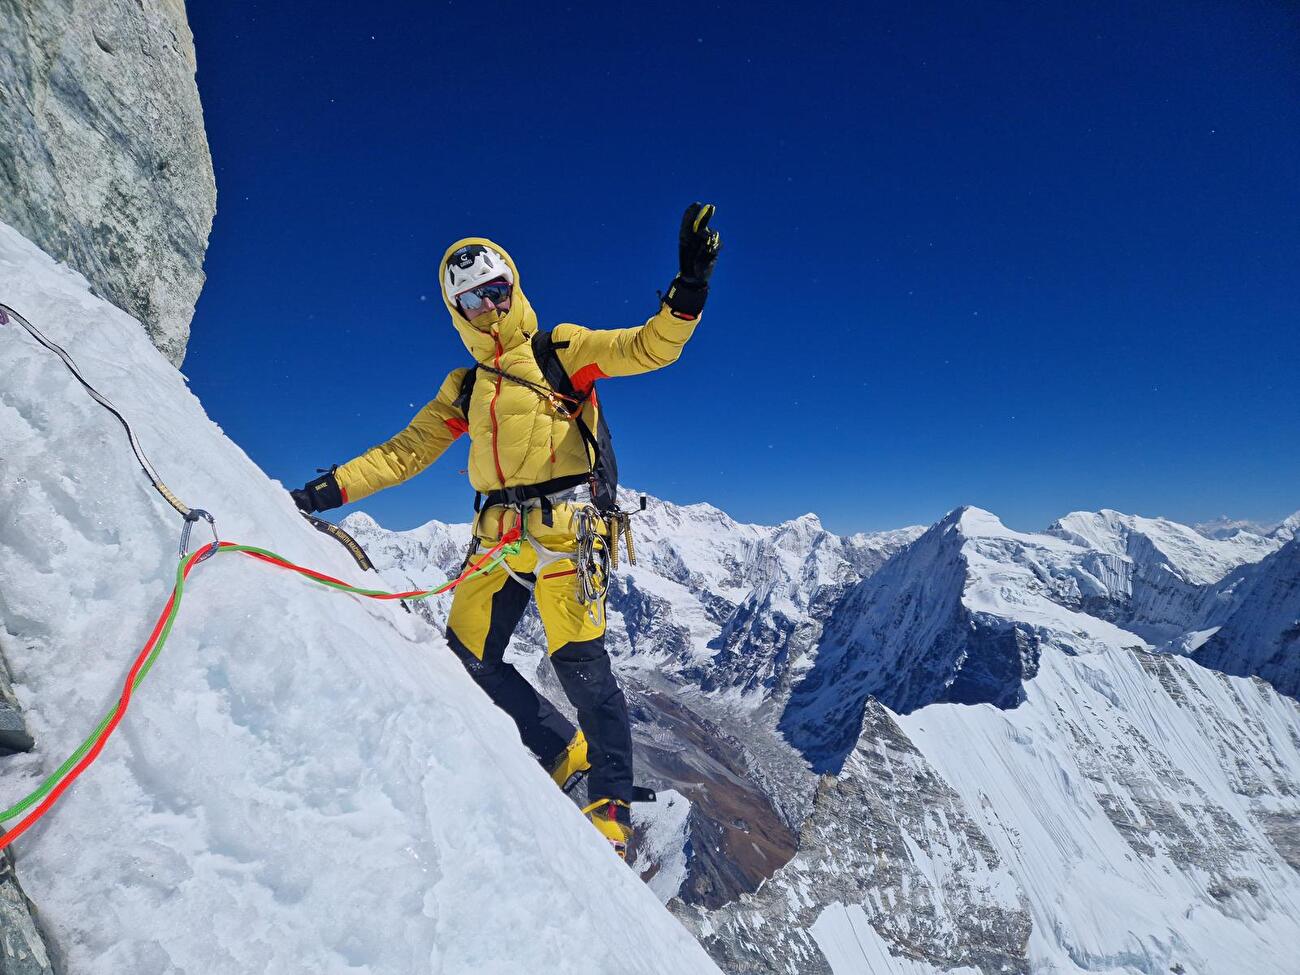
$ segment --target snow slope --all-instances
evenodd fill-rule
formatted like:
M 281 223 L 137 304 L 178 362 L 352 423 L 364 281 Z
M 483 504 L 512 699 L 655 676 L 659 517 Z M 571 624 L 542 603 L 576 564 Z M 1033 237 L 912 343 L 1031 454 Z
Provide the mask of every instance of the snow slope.
M 706 954 L 601 840 L 522 748 L 513 729 L 421 622 L 395 605 L 345 597 L 241 556 L 222 554 L 195 569 L 174 635 L 114 740 L 45 821 L 16 843 L 17 869 L 70 973 L 286 972 L 716 972 Z M 70 752 L 106 711 L 170 586 L 180 521 L 142 478 L 115 420 L 92 402 L 54 358 L 13 326 L 0 329 L 0 635 L 37 750 L 1 760 L 0 806 L 21 797 Z M 223 538 L 270 547 L 296 561 L 351 580 L 361 575 L 341 547 L 302 522 L 285 493 L 223 435 L 134 321 L 90 294 L 85 281 L 0 224 L 0 297 L 69 349 L 87 375 L 130 417 L 154 464 L 181 499 L 214 512 Z
M 1117 649 L 1091 655 L 1047 654 L 1025 704 L 1013 711 L 936 705 L 898 719 L 910 739 L 965 801 L 1021 888 L 1034 920 L 1029 948 L 1032 970 L 1060 972 L 1167 972 L 1178 964 L 1188 973 L 1288 973 L 1300 938 L 1300 883 L 1291 835 L 1300 817 L 1300 708 L 1258 682 L 1217 674 L 1178 657 Z
M 1218 975 L 1230 972 L 1293 975 L 1300 936 L 1300 707 L 1258 681 L 1219 674 L 1179 656 L 1116 648 L 1071 655 L 1051 647 L 1017 708 L 934 703 L 898 717 L 875 701 L 866 702 L 858 740 L 838 774 L 824 778 L 799 836 L 799 852 L 758 891 L 712 912 L 694 908 L 683 914 L 724 969 L 731 972 L 936 975 L 957 970 L 1026 975 Z

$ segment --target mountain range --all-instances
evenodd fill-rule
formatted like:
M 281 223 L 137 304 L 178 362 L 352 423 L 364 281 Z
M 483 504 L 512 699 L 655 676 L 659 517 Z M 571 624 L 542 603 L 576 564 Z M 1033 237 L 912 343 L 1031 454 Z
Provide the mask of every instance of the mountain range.
M 812 514 L 775 526 L 740 524 L 709 504 L 678 505 L 655 499 L 635 519 L 638 565 L 622 565 L 610 584 L 609 642 L 635 714 L 639 775 L 665 797 L 637 814 L 643 838 L 635 866 L 727 972 L 1289 972 L 1300 926 L 1300 545 L 1294 516 L 1264 531 L 1219 531 L 1109 511 L 1070 513 L 1040 532 L 1016 532 L 988 511 L 964 506 L 930 526 L 843 537 L 826 531 Z M 468 527 L 432 522 L 409 532 L 389 532 L 361 512 L 344 520 L 392 585 L 427 584 L 460 565 Z M 555 700 L 563 701 L 543 657 L 540 625 L 534 616 L 522 624 L 509 653 Z M 425 601 L 416 608 L 440 639 L 447 606 Z

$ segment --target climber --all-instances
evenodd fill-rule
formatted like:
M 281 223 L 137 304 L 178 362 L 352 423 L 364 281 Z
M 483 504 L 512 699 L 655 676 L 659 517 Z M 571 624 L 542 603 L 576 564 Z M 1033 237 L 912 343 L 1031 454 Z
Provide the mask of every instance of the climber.
M 599 379 L 645 373 L 674 363 L 699 321 L 720 246 L 719 233 L 708 226 L 715 207 L 697 202 L 685 210 L 679 237 L 679 271 L 663 296 L 660 309 L 641 326 L 603 330 L 566 323 L 541 333 L 512 259 L 500 246 L 484 238 L 464 238 L 447 249 L 439 268 L 444 303 L 476 365 L 449 373 L 435 396 L 398 435 L 290 493 L 300 509 L 311 514 L 353 502 L 406 480 L 428 467 L 464 432 L 470 436 L 468 472 L 477 507 L 469 559 L 479 546 L 491 546 L 516 527 L 524 540 L 499 570 L 470 578 L 455 590 L 445 636 L 477 684 L 515 721 L 523 741 L 562 788 L 586 773 L 589 819 L 624 858 L 631 835 L 629 804 L 633 795 L 632 745 L 627 706 L 605 650 L 605 590 L 615 509 L 615 462 L 594 384 Z M 502 656 L 531 596 L 535 595 L 556 677 L 577 713 L 578 730 Z

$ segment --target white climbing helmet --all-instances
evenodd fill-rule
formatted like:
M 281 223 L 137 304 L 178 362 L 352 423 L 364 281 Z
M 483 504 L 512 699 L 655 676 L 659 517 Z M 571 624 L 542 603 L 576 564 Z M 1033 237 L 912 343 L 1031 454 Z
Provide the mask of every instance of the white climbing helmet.
M 459 248 L 451 254 L 447 261 L 443 282 L 444 293 L 450 302 L 455 303 L 457 296 L 470 289 L 493 280 L 504 279 L 514 285 L 514 275 L 503 255 L 490 247 L 478 244 L 470 244 Z

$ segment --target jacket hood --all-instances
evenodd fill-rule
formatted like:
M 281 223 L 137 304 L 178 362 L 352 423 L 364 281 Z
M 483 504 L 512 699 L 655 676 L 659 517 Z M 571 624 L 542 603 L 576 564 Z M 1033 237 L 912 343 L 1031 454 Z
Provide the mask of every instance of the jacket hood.
M 438 275 L 439 289 L 453 324 L 469 352 L 480 363 L 491 364 L 496 354 L 498 340 L 503 350 L 508 350 L 530 339 L 537 328 L 536 316 L 521 287 L 518 269 L 507 251 L 498 244 L 486 238 L 468 237 L 455 242 L 448 247 L 439 264 Z M 510 310 L 481 316 L 470 322 L 442 287 L 450 255 L 462 247 L 473 244 L 487 246 L 499 252 L 504 258 L 514 276 Z

